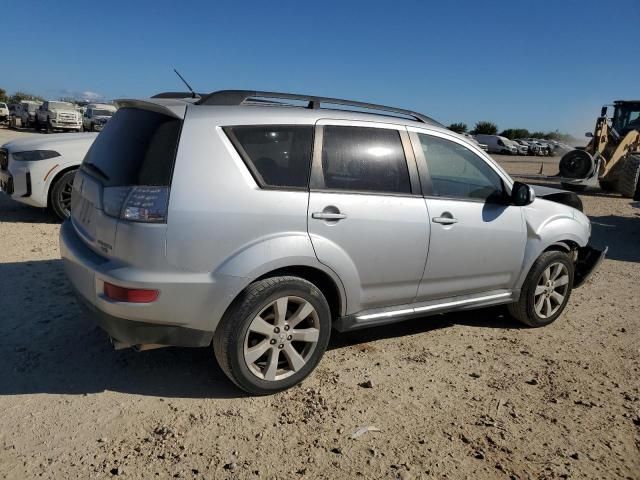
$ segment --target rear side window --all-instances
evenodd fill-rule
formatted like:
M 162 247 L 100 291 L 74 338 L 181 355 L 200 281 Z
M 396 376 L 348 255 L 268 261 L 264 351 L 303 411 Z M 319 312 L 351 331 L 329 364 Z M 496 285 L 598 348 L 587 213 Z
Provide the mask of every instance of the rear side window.
M 397 130 L 363 127 L 333 126 L 324 126 L 322 161 L 325 189 L 399 193 L 411 193 L 408 169 L 400 135 Z
M 132 108 L 122 108 L 114 115 L 94 142 L 84 159 L 83 169 L 95 177 L 100 178 L 104 186 L 126 186 L 131 185 L 170 186 L 182 123 L 180 119 L 152 111 Z
M 284 126 L 262 125 L 260 126 L 244 126 L 224 127 L 225 131 L 260 185 L 269 187 L 292 188 L 307 188 L 311 161 L 311 154 L 313 138 L 313 126 Z

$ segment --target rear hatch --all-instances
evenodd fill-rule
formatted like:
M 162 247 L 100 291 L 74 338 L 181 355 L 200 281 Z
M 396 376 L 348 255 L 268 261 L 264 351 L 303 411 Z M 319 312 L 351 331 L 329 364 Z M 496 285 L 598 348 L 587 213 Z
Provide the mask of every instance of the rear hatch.
M 128 259 L 116 248 L 118 228 L 130 231 L 130 226 L 166 225 L 167 206 L 174 164 L 186 106 L 166 106 L 155 103 L 138 101 L 123 101 L 120 108 L 93 143 L 75 177 L 72 196 L 71 221 L 77 233 L 91 249 L 105 257 Z

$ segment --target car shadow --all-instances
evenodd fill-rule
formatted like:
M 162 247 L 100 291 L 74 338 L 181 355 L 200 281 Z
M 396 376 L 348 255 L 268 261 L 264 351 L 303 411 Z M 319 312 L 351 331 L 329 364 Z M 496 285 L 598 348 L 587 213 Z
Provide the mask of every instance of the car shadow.
M 633 217 L 622 217 L 613 215 L 595 216 L 590 216 L 592 227 L 591 243 L 598 248 L 609 247 L 606 258 L 614 260 L 640 263 L 640 213 L 635 213 Z
M 36 223 L 51 224 L 60 223 L 58 219 L 51 213 L 47 209 L 43 208 L 32 207 L 18 202 L 10 198 L 4 194 L 0 193 L 0 222 L 17 223 Z
M 0 395 L 28 394 L 32 393 L 87 394 L 109 390 L 113 391 L 165 397 L 224 398 L 244 396 L 224 375 L 217 365 L 211 349 L 166 348 L 138 353 L 130 349 L 115 352 L 105 333 L 82 315 L 64 273 L 61 259 L 0 264 L 0 356 L 4 364 L 0 371 Z
M 167 348 L 137 353 L 131 349 L 115 351 L 104 332 L 82 315 L 63 271 L 62 261 L 58 259 L 0 264 L 0 356 L 4 364 L 0 371 L 0 395 L 14 395 L 40 393 L 78 395 L 109 391 L 173 398 L 233 398 L 246 395 L 231 383 L 219 368 L 210 348 Z M 418 334 L 459 324 L 489 328 L 519 328 L 518 324 L 504 316 L 500 308 L 487 309 L 412 319 L 401 323 L 348 333 L 333 332 L 329 349 L 338 349 L 376 340 Z

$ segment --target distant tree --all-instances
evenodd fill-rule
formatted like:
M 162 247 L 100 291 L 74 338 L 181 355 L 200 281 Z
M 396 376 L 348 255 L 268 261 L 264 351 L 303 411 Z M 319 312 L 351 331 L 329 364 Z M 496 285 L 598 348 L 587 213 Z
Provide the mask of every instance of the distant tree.
M 526 129 L 522 128 L 519 128 L 515 129 L 509 129 L 503 130 L 500 134 L 500 136 L 503 136 L 510 139 L 527 138 L 530 136 L 530 132 Z
M 480 121 L 475 124 L 474 129 L 470 132 L 473 134 L 477 134 L 496 135 L 498 131 L 498 127 L 495 123 L 487 121 Z
M 536 131 L 531 133 L 531 137 L 533 138 L 537 138 L 541 139 L 546 138 L 546 134 L 544 132 L 540 131 Z
M 40 101 L 44 101 L 44 98 L 42 97 L 25 92 L 18 91 L 11 95 L 8 99 L 8 103 L 19 103 L 22 101 L 27 100 Z
M 7 102 L 8 100 L 6 93 L 6 92 L 7 91 L 2 88 L 0 88 L 0 101 L 3 102 Z
M 468 129 L 468 128 L 467 124 L 463 123 L 459 122 L 461 123 L 453 123 L 448 126 L 448 129 L 460 134 L 462 133 L 466 133 Z

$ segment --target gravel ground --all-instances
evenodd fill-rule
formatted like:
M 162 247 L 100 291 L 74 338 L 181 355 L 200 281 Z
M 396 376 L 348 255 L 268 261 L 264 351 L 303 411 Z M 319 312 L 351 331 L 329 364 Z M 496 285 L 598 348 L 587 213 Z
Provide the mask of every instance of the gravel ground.
M 555 323 L 543 329 L 525 329 L 495 309 L 429 317 L 355 333 L 333 335 L 330 348 L 315 373 L 298 388 L 269 397 L 250 398 L 234 388 L 217 367 L 211 349 L 164 349 L 145 352 L 113 351 L 105 335 L 81 316 L 62 271 L 57 238 L 59 226 L 46 212 L 22 206 L 0 195 L 0 477 L 5 478 L 293 478 L 640 478 L 640 329 L 638 325 L 640 269 L 640 204 L 595 190 L 581 196 L 593 223 L 593 243 L 610 246 L 609 257 L 587 285 L 575 291 L 564 315 Z M 497 157 L 510 172 L 528 174 L 539 171 L 540 159 Z M 544 174 L 554 174 L 558 158 L 544 161 Z M 351 435 L 361 427 L 374 427 L 354 440 Z M 0 128 L 0 144 L 15 134 Z

